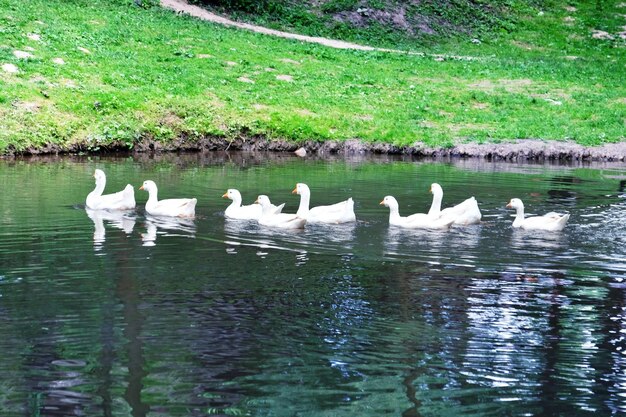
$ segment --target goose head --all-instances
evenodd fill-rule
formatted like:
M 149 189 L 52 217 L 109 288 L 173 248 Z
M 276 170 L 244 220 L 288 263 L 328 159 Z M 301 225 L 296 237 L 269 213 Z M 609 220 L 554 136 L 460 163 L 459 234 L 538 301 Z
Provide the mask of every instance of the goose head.
M 396 199 L 392 196 L 385 196 L 381 202 L 379 204 L 390 208 L 391 209 L 398 208 L 398 203 Z
M 520 199 L 516 198 L 512 198 L 508 204 L 507 203 L 506 208 L 520 209 L 524 209 L 524 207 L 523 203 Z
M 259 195 L 255 201 L 255 204 L 260 204 L 262 208 L 264 213 L 265 213 L 267 208 L 268 209 L 271 205 L 270 198 L 266 195 Z
M 242 199 L 240 192 L 236 189 L 228 189 L 222 196 L 223 198 L 227 198 L 234 201 L 241 201 Z
M 95 169 L 93 176 L 95 178 L 96 184 L 104 183 L 106 181 L 106 177 L 105 173 L 101 170 L 99 169 Z
M 139 189 L 139 190 L 143 190 L 149 192 L 156 191 L 157 189 L 157 187 L 154 181 L 149 180 L 145 180 L 142 185 Z
M 441 196 L 443 195 L 443 191 L 441 186 L 437 183 L 432 183 L 430 188 L 430 192 L 434 195 L 437 196 Z
M 308 186 L 306 184 L 302 183 L 297 183 L 296 186 L 292 192 L 293 194 L 304 195 L 310 195 L 310 190 Z

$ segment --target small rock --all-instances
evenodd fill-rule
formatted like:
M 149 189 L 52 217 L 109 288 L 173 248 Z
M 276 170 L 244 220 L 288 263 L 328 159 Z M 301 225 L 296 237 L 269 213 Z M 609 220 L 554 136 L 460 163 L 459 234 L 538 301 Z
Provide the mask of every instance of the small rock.
M 549 98 L 545 98 L 544 100 L 549 103 L 553 105 L 560 106 L 562 105 L 562 102 L 560 101 Z
M 475 38 L 471 40 L 471 43 L 476 44 L 481 44 L 481 41 L 479 39 Z
M 297 61 L 288 58 L 287 58 L 280 59 L 281 62 L 296 65 L 301 65 L 301 63 Z
M 252 79 L 245 77 L 239 77 L 237 80 L 241 82 L 247 83 L 254 84 L 254 81 Z
M 26 112 L 33 113 L 37 112 L 41 107 L 40 103 L 36 102 L 21 102 L 17 104 L 17 108 L 18 107 L 26 111 Z
M 28 38 L 35 41 L 39 41 L 41 40 L 41 36 L 38 34 L 32 33 L 27 35 Z
M 31 58 L 34 56 L 29 52 L 17 50 L 16 50 L 12 52 L 14 56 L 19 59 L 26 59 Z
M 304 147 L 300 147 L 295 151 L 294 152 L 297 156 L 301 157 L 305 157 L 307 152 L 306 153 L 306 149 Z
M 212 58 L 213 56 L 209 54 L 197 54 L 196 57 L 201 59 L 205 59 Z
M 6 63 L 8 64 L 2 64 L 2 70 L 8 73 L 17 73 L 19 72 L 18 67 L 13 64 Z
M 72 80 L 65 80 L 63 83 L 63 85 L 64 87 L 73 89 L 78 88 L 78 85 Z
M 62 58 L 58 57 L 52 59 L 52 62 L 58 65 L 65 65 L 65 61 Z
M 284 81 L 291 82 L 293 81 L 293 77 L 289 75 L 284 75 L 285 74 L 281 75 L 277 75 L 276 78 L 278 80 Z
M 597 39 L 605 39 L 610 40 L 614 39 L 612 35 L 605 31 L 599 30 L 593 30 L 592 33 L 592 38 Z
M 91 51 L 86 48 L 82 47 L 77 47 L 78 50 L 86 54 L 91 54 Z

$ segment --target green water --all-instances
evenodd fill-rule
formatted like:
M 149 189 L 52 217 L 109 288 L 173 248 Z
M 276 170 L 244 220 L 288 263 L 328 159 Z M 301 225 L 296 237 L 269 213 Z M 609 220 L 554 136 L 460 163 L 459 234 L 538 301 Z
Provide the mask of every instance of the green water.
M 626 203 L 624 164 L 536 165 L 460 160 L 443 162 L 388 158 L 320 160 L 295 158 L 290 155 L 229 153 L 107 159 L 49 158 L 0 162 L 0 416 L 182 416 L 235 415 L 264 416 L 439 416 L 616 415 L 626 412 Z M 286 203 L 285 212 L 296 212 L 299 196 L 290 194 L 296 182 L 306 182 L 311 188 L 313 205 L 329 204 L 353 196 L 358 223 L 351 226 L 309 226 L 302 232 L 274 231 L 250 222 L 226 221 L 222 214 L 228 202 L 220 196 L 229 188 L 239 188 L 247 205 L 259 194 L 268 194 L 274 203 Z M 430 183 L 438 182 L 444 187 L 444 207 L 475 195 L 484 217 L 480 225 L 443 232 L 403 231 L 388 227 L 388 210 L 378 204 L 384 195 L 395 195 L 403 214 L 428 211 Z M 107 172 L 107 192 L 121 190 L 128 182 L 135 186 L 138 209 L 123 216 L 86 213 L 83 200 L 93 188 L 94 168 Z M 159 184 L 159 198 L 198 197 L 197 219 L 180 223 L 146 217 L 143 206 L 148 196 L 137 188 L 148 178 Z M 531 233 L 511 229 L 512 212 L 504 207 L 511 197 L 523 198 L 528 213 L 569 212 L 572 217 L 562 234 Z

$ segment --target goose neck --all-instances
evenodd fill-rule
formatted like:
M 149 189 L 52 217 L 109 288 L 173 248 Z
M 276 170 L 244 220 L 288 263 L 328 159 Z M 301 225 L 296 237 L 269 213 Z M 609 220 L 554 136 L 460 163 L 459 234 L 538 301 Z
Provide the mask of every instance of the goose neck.
M 299 207 L 297 211 L 297 215 L 301 217 L 305 216 L 307 215 L 309 211 L 310 199 L 310 193 L 309 193 L 305 191 L 300 194 L 300 202 Z
M 106 183 L 106 179 L 102 178 L 99 178 L 96 182 L 96 184 L 93 193 L 95 194 L 93 195 L 101 196 L 105 188 Z
M 241 207 L 241 201 L 237 201 L 234 199 L 233 199 L 229 206 L 228 205 L 227 210 L 231 210 L 236 209 Z
M 148 199 L 147 203 L 152 204 L 156 204 L 158 201 L 158 197 L 157 199 L 158 194 L 158 190 L 155 188 L 149 188 L 148 191 Z
M 400 220 L 401 218 L 400 214 L 399 213 L 399 207 L 396 205 L 390 205 L 389 208 L 390 212 L 389 216 L 389 220 L 390 224 L 392 224 Z
M 519 225 L 522 223 L 523 223 L 525 217 L 524 208 L 523 206 L 517 206 L 516 209 L 516 216 L 514 222 L 514 226 Z
M 430 216 L 437 216 L 441 213 L 442 194 L 437 192 L 433 192 L 433 199 L 428 214 Z

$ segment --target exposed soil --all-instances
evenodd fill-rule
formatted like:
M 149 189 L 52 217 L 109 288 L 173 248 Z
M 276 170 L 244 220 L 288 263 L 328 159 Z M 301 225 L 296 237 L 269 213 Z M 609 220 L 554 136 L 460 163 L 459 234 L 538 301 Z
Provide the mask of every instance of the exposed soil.
M 8 151 L 6 156 L 29 155 L 95 153 L 103 154 L 121 152 L 137 154 L 163 153 L 172 152 L 226 151 L 230 150 L 286 152 L 293 152 L 302 147 L 306 149 L 308 157 L 348 156 L 372 154 L 406 155 L 421 157 L 454 157 L 509 161 L 617 161 L 626 162 L 626 142 L 622 142 L 595 147 L 587 147 L 570 142 L 534 140 L 530 139 L 496 144 L 479 144 L 473 143 L 461 144 L 448 148 L 435 148 L 419 143 L 408 146 L 398 146 L 386 143 L 369 143 L 358 140 L 336 141 L 315 141 L 293 142 L 282 140 L 270 140 L 260 136 L 240 137 L 230 140 L 220 137 L 207 137 L 191 140 L 182 134 L 178 139 L 165 143 L 145 138 L 129 149 L 125 143 L 114 143 L 95 150 L 87 143 L 64 146 L 49 144 L 39 148 L 31 148 L 22 152 Z

